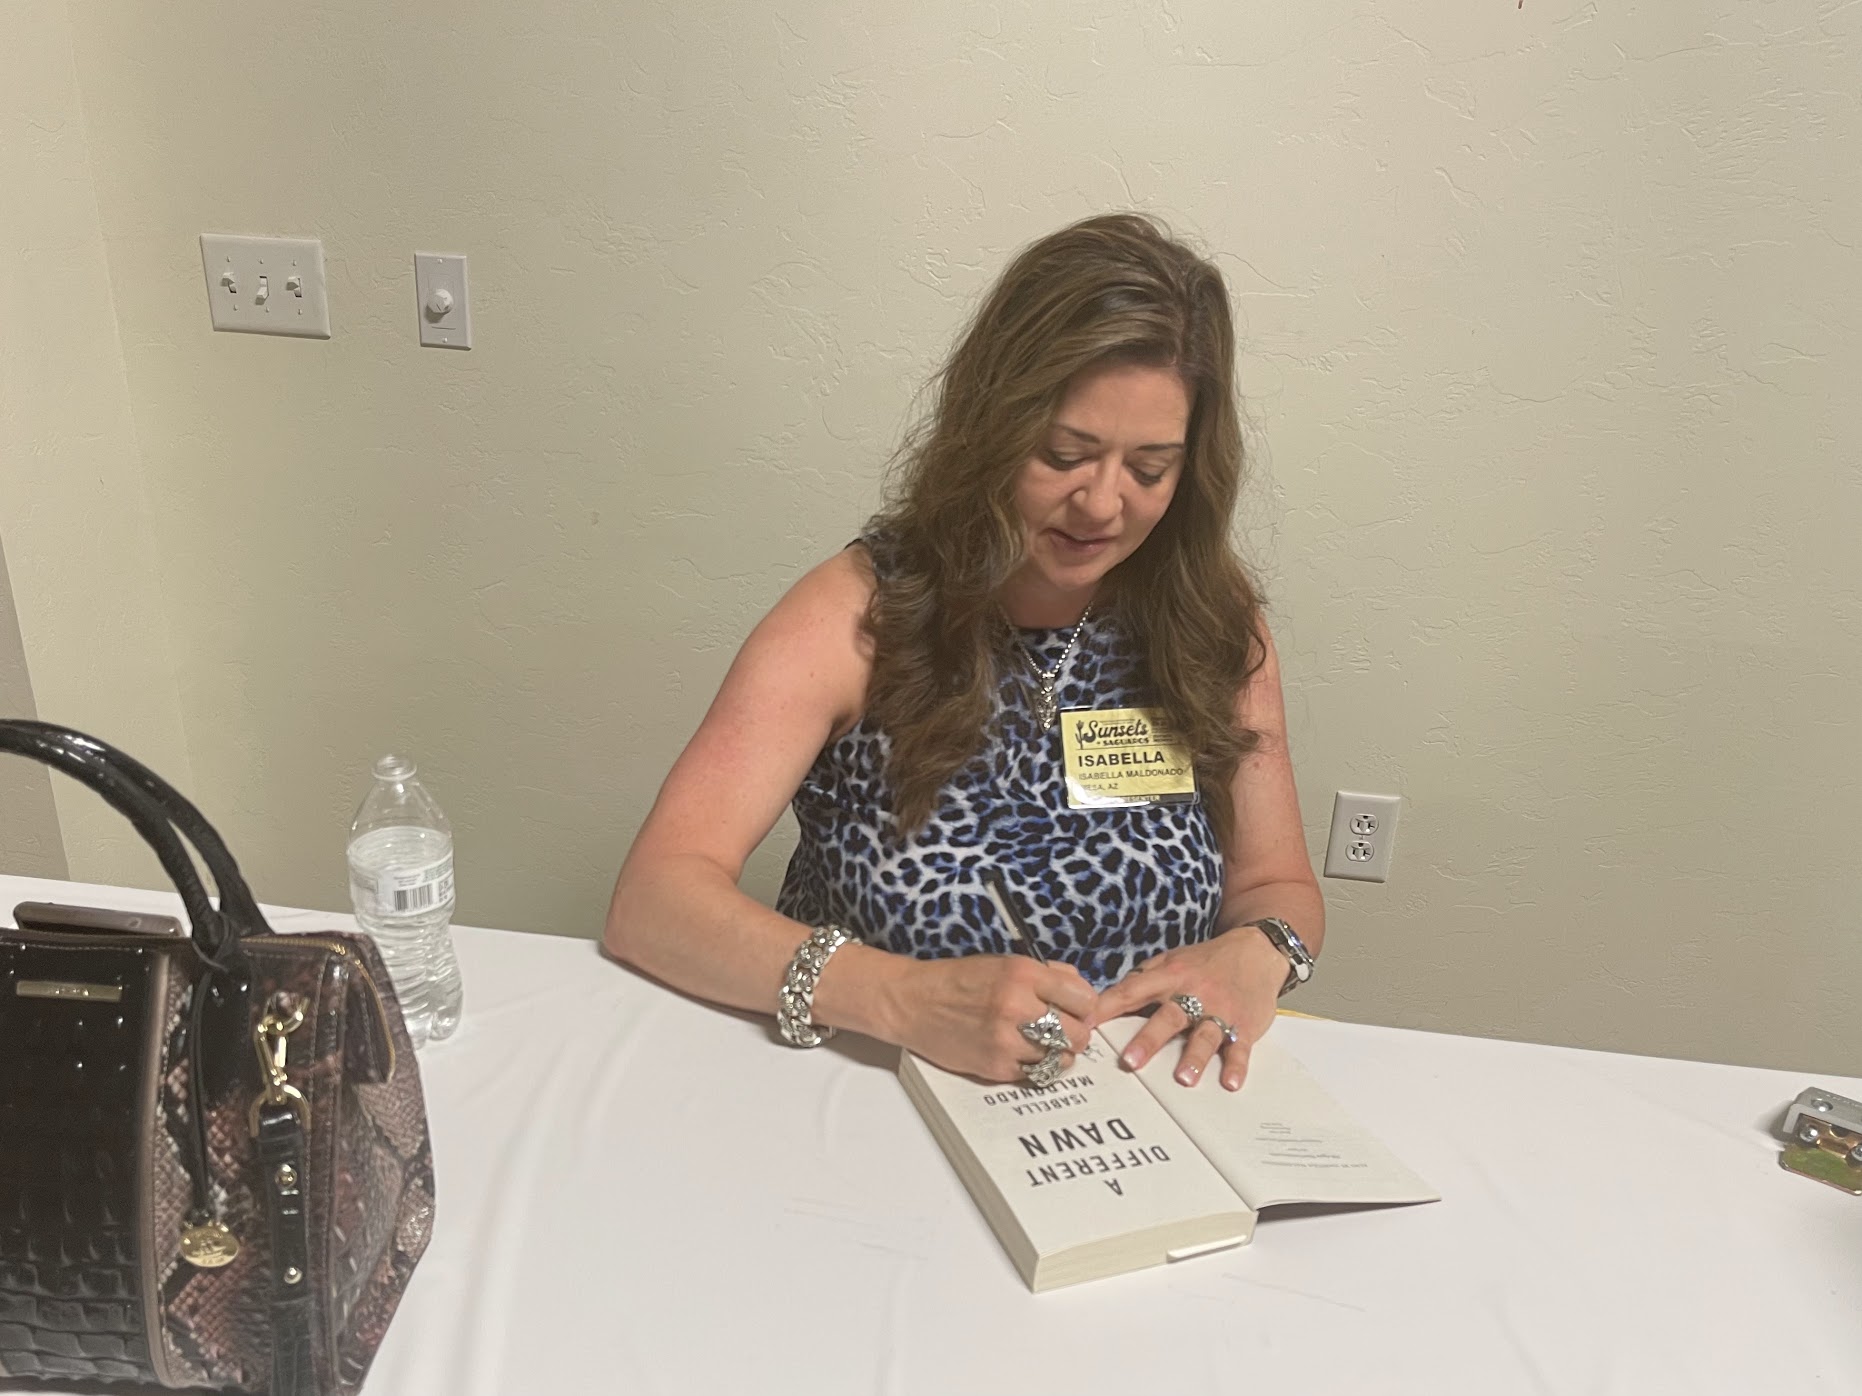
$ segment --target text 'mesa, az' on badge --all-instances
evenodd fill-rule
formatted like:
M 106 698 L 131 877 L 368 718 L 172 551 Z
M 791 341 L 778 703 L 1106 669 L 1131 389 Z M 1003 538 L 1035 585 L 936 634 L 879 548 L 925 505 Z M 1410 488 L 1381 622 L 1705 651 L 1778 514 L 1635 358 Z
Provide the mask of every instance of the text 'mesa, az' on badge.
M 1159 710 L 1150 708 L 1095 709 L 1071 709 L 1062 713 L 1061 723 L 1068 806 L 1077 809 L 1120 808 L 1188 801 L 1196 796 L 1192 757 Z

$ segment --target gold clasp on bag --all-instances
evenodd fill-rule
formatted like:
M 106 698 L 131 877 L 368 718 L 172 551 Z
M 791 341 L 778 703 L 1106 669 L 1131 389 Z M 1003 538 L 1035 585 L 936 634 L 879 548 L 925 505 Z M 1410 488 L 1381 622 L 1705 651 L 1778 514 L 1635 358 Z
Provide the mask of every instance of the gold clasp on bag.
M 264 1091 L 253 1101 L 249 1116 L 250 1133 L 256 1138 L 259 1132 L 261 1108 L 266 1105 L 291 1105 L 298 1117 L 300 1125 L 307 1130 L 311 1122 L 308 1103 L 300 1091 L 289 1083 L 286 1072 L 287 1038 L 303 1024 L 306 1007 L 301 998 L 281 992 L 273 995 L 264 1014 L 254 1029 L 253 1039 L 265 1083 Z

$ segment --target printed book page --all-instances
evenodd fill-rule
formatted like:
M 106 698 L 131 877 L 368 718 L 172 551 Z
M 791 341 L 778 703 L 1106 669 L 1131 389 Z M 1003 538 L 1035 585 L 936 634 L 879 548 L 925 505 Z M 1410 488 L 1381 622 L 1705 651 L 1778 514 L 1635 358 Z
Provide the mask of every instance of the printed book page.
M 1173 1075 L 1180 1056 L 1181 1038 L 1166 1045 L 1136 1075 L 1208 1159 L 1255 1210 L 1288 1203 L 1357 1204 L 1405 1204 L 1439 1200 L 1439 1195 L 1344 1111 L 1293 1056 L 1276 1046 L 1270 1037 L 1254 1044 L 1247 1080 L 1239 1092 L 1225 1091 L 1213 1066 L 1193 1088 L 1178 1084 Z M 1100 1026 L 1099 1032 L 1111 1049 L 1110 1070 L 1123 1072 L 1115 1059 L 1147 1020 L 1129 1016 Z
M 1022 1085 L 985 1085 L 905 1054 L 900 1076 L 928 1119 L 933 1108 L 948 1120 L 948 1129 L 932 1126 L 948 1153 L 956 1143 L 969 1152 L 1010 1211 L 1036 1255 L 1048 1256 L 1109 1238 L 1215 1218 L 1164 1247 L 1244 1242 L 1252 1233 L 1252 1213 L 1139 1082 L 1121 1069 L 1103 1043 L 1096 1041 L 1063 1078 L 1045 1090 Z M 1141 1264 L 1162 1261 L 1160 1252 Z M 952 1154 L 962 1174 L 966 1165 Z

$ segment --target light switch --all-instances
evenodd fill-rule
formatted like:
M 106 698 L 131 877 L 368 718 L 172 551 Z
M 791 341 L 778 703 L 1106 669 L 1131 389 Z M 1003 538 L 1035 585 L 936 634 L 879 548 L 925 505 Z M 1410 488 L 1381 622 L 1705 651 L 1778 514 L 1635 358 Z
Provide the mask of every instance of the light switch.
M 204 234 L 199 238 L 214 330 L 324 339 L 331 338 L 321 240 Z
M 417 304 L 420 343 L 424 346 L 471 349 L 470 307 L 468 298 L 466 257 L 462 255 L 416 253 L 415 260 Z

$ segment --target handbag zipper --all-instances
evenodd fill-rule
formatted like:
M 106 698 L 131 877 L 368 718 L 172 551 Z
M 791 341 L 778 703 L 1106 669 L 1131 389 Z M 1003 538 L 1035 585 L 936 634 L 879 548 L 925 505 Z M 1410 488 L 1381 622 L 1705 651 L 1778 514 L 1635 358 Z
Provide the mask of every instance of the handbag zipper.
M 382 1038 L 388 1045 L 388 1067 L 385 1079 L 392 1079 L 396 1070 L 397 1053 L 381 991 L 367 965 L 346 942 L 313 934 L 273 932 L 270 936 L 252 938 L 259 945 L 300 943 L 314 945 L 342 958 L 349 963 L 367 990 Z M 90 931 L 56 931 L 39 929 L 0 927 L 0 939 L 15 937 L 35 943 L 89 947 L 134 945 L 178 949 L 189 943 L 185 938 L 165 937 L 136 932 Z
M 274 933 L 271 937 L 256 940 L 257 945 L 296 943 L 315 945 L 343 959 L 350 964 L 367 990 L 382 1037 L 388 1048 L 388 1065 L 384 1080 L 393 1080 L 397 1063 L 396 1045 L 388 1026 L 388 1016 L 381 992 L 366 963 L 353 952 L 353 948 L 343 941 L 305 933 Z
M 32 942 L 74 945 L 141 945 L 178 948 L 190 942 L 188 937 L 168 937 L 149 933 L 106 930 L 70 931 L 0 926 L 0 939 L 15 937 Z M 312 943 L 345 959 L 353 956 L 352 948 L 344 942 L 315 934 L 273 932 L 269 935 L 256 938 L 261 944 Z M 368 967 L 359 957 L 354 957 L 354 968 L 362 977 L 384 1022 L 386 1016 L 380 992 Z

